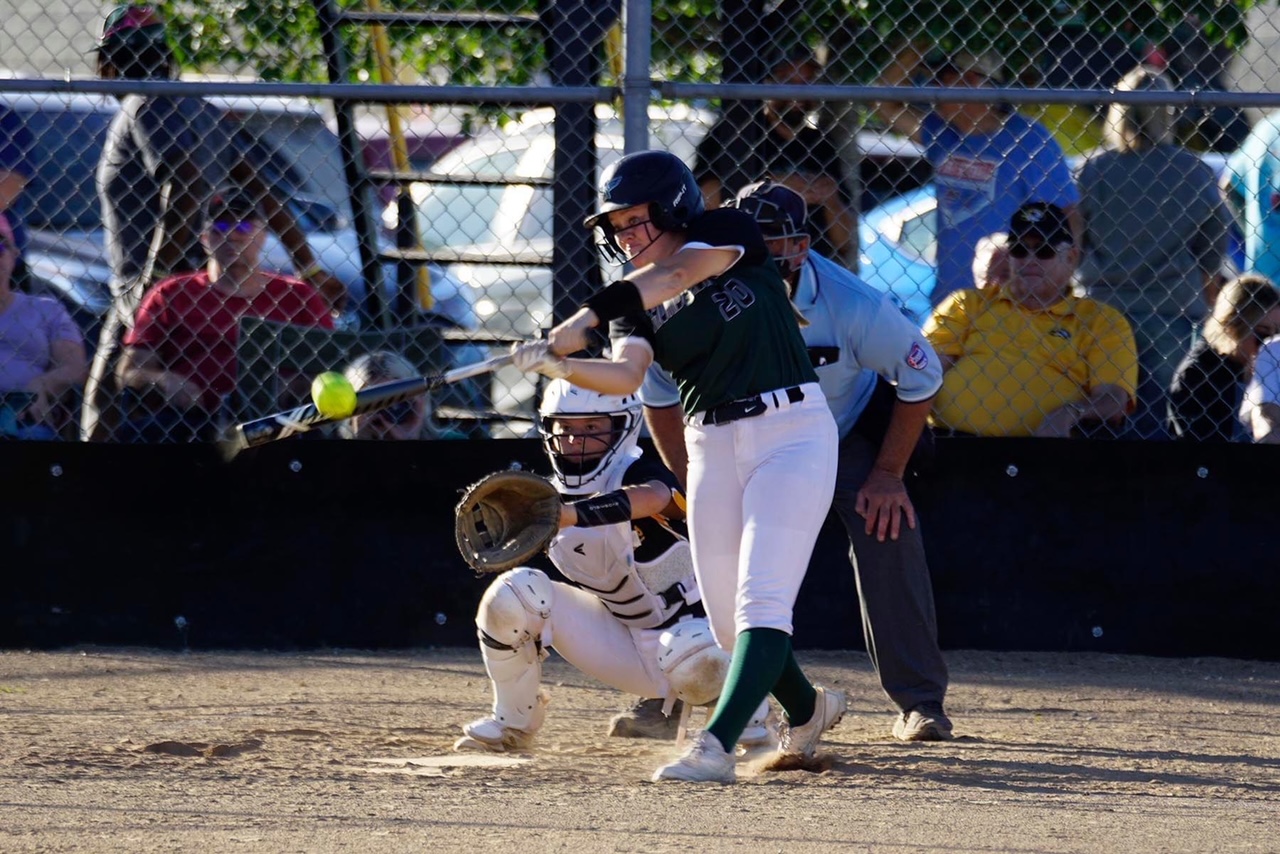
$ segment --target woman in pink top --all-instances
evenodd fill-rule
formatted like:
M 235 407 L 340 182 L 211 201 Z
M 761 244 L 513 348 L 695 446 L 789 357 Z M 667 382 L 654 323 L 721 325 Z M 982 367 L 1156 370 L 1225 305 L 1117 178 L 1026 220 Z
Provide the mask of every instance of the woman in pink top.
M 55 439 L 59 428 L 56 403 L 69 388 L 82 386 L 87 374 L 87 358 L 82 334 L 63 306 L 54 299 L 34 296 L 13 290 L 12 277 L 17 259 L 15 237 L 6 219 L 0 215 L 0 438 Z

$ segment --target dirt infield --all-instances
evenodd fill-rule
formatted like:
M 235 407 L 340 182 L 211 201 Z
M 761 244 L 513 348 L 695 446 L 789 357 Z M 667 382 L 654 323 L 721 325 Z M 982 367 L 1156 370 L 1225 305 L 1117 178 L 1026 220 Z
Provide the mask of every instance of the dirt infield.
M 870 851 L 1280 851 L 1280 664 L 1214 659 L 1160 659 L 1089 654 L 950 652 L 953 682 L 949 704 L 959 738 L 947 744 L 903 745 L 889 738 L 891 718 L 863 653 L 802 655 L 815 678 L 850 690 L 852 712 L 830 736 L 825 772 L 756 773 L 742 767 L 737 786 L 653 785 L 646 778 L 674 750 L 669 743 L 607 739 L 604 723 L 627 700 L 553 658 L 546 669 L 554 705 L 536 751 L 522 756 L 469 759 L 450 752 L 460 724 L 484 713 L 489 688 L 477 653 L 468 649 L 379 654 L 342 651 L 299 654 L 179 653 L 91 648 L 51 653 L 0 652 L 0 851 L 471 851 L 781 852 Z

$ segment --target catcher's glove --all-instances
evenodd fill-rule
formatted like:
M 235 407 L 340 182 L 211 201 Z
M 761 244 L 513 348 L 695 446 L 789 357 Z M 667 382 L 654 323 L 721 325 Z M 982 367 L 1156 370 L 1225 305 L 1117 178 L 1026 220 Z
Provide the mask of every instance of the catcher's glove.
M 455 531 L 458 548 L 466 562 L 479 573 L 503 571 L 524 563 L 544 549 L 559 530 L 561 499 L 555 487 L 545 478 L 518 469 L 491 473 L 468 488 L 456 508 Z

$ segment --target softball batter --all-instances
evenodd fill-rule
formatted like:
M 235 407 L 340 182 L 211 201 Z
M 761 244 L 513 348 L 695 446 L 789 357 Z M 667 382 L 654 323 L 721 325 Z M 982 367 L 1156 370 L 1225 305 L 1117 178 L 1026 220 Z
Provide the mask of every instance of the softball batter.
M 521 345 L 514 350 L 516 365 L 608 394 L 635 393 L 655 359 L 675 377 L 687 416 L 686 441 L 689 448 L 689 523 L 694 567 L 715 640 L 733 656 L 725 686 L 709 725 L 680 759 L 655 771 L 654 780 L 731 782 L 736 778 L 734 748 L 759 702 L 771 693 L 786 712 L 778 753 L 784 756 L 811 756 L 822 733 L 840 720 L 846 707 L 843 692 L 813 687 L 795 660 L 791 647 L 793 605 L 833 494 L 837 454 L 837 431 L 805 349 L 792 306 L 756 223 L 742 211 L 723 209 L 707 212 L 692 173 L 676 156 L 659 150 L 624 156 L 602 175 L 599 212 L 586 219 L 608 256 L 632 263 L 636 270 L 593 295 L 577 313 L 551 331 L 548 341 Z M 610 323 L 613 359 L 563 359 L 564 355 L 586 349 L 588 330 Z

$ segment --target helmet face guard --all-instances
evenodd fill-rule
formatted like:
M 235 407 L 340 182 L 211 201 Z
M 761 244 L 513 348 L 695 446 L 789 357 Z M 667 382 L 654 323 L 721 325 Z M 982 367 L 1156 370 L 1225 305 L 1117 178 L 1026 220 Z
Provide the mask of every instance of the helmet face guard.
M 589 494 L 604 490 L 618 467 L 630 465 L 642 422 L 642 408 L 637 395 L 606 395 L 571 385 L 565 380 L 555 380 L 547 385 L 540 408 L 538 423 L 543 445 L 564 493 Z M 562 430 L 573 422 L 589 419 L 607 420 L 607 426 L 596 431 Z

